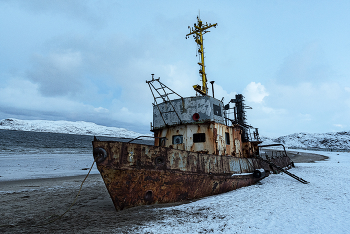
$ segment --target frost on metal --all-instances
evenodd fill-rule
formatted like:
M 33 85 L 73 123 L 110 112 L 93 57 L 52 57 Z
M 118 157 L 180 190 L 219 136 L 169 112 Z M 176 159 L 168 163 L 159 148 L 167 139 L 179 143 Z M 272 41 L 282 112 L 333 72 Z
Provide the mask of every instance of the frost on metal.
M 225 124 L 223 109 L 223 103 L 215 98 L 208 96 L 204 96 L 200 97 L 190 97 L 177 99 L 170 102 L 164 102 L 153 107 L 153 125 L 154 129 L 165 128 L 163 127 L 181 124 L 188 124 L 208 122 L 215 122 Z M 196 112 L 199 116 L 198 120 L 194 120 L 193 116 Z

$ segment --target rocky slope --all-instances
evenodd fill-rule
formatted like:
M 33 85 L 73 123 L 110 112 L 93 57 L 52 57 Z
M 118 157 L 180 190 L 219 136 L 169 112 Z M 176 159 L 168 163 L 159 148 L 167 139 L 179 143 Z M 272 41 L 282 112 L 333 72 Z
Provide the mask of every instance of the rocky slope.
M 281 143 L 288 147 L 293 148 L 310 148 L 333 149 L 337 149 L 350 150 L 350 131 L 344 131 L 342 132 L 320 133 L 296 133 L 272 139 L 272 138 L 263 137 L 264 143 L 272 144 L 273 143 Z

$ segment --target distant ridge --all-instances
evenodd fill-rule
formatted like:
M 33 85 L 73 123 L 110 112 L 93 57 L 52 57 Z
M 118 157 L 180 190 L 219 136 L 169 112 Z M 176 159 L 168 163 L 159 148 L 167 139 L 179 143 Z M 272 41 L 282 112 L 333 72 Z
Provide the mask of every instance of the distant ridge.
M 68 134 L 87 135 L 104 136 L 116 137 L 135 138 L 142 135 L 148 135 L 146 134 L 142 134 L 127 130 L 123 128 L 109 127 L 104 126 L 89 122 L 80 121 L 76 122 L 70 121 L 60 121 L 38 120 L 22 120 L 11 118 L 0 120 L 0 129 L 11 130 L 27 131 L 40 132 L 63 133 Z
M 137 133 L 123 128 L 108 127 L 89 122 L 79 121 L 75 122 L 71 121 L 59 121 L 37 120 L 22 120 L 11 118 L 0 120 L 0 129 L 26 131 L 61 133 L 83 135 L 107 136 L 114 137 L 135 138 L 144 134 Z M 350 131 L 341 131 L 343 132 L 321 133 L 296 133 L 276 138 L 261 137 L 263 144 L 271 144 L 280 143 L 290 148 L 300 148 L 305 149 L 309 148 L 328 149 L 350 150 Z
M 262 140 L 267 143 L 271 144 L 275 143 L 279 143 L 283 144 L 287 147 L 292 148 L 308 148 L 329 149 L 350 150 L 350 131 L 341 131 L 343 132 L 320 133 L 296 133 L 272 139 L 267 137 L 262 137 Z

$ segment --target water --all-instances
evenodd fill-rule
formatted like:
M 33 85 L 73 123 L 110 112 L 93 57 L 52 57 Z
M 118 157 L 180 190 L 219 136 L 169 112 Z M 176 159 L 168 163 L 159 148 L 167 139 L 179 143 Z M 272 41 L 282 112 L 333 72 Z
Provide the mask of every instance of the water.
M 88 168 L 90 168 L 93 162 L 92 147 L 93 136 L 65 134 L 53 133 L 45 133 L 7 130 L 0 130 L 0 181 L 27 179 L 46 178 L 65 176 L 82 175 L 86 174 Z M 100 140 L 113 141 L 130 141 L 130 139 L 123 138 L 103 137 L 96 137 Z M 154 140 L 136 140 L 132 142 L 152 145 Z M 98 173 L 96 166 L 93 167 L 92 174 Z
M 52 153 L 59 154 L 71 154 L 92 153 L 92 146 L 93 136 L 80 135 L 66 134 L 55 133 L 37 132 L 32 132 L 8 130 L 0 130 L 0 155 L 25 154 L 48 154 Z M 130 139 L 126 138 L 104 137 L 96 137 L 100 140 L 121 141 L 129 141 Z M 153 140 L 136 140 L 132 143 L 153 144 Z

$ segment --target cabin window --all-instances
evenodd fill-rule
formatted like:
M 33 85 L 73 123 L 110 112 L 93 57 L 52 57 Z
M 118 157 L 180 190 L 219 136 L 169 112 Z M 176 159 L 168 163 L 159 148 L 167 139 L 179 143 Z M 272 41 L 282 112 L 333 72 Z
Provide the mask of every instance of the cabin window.
M 160 146 L 164 147 L 166 144 L 166 137 L 162 137 L 160 138 L 159 139 L 159 146 Z
M 229 145 L 230 145 L 230 137 L 229 133 L 226 132 L 225 135 L 226 144 Z
M 213 104 L 214 115 L 221 116 L 222 116 L 221 111 L 221 107 L 218 105 Z
M 197 134 L 193 134 L 193 142 L 196 143 L 201 142 L 205 142 L 205 133 L 195 133 Z
M 174 135 L 172 138 L 172 144 L 182 144 L 183 142 L 183 135 Z

